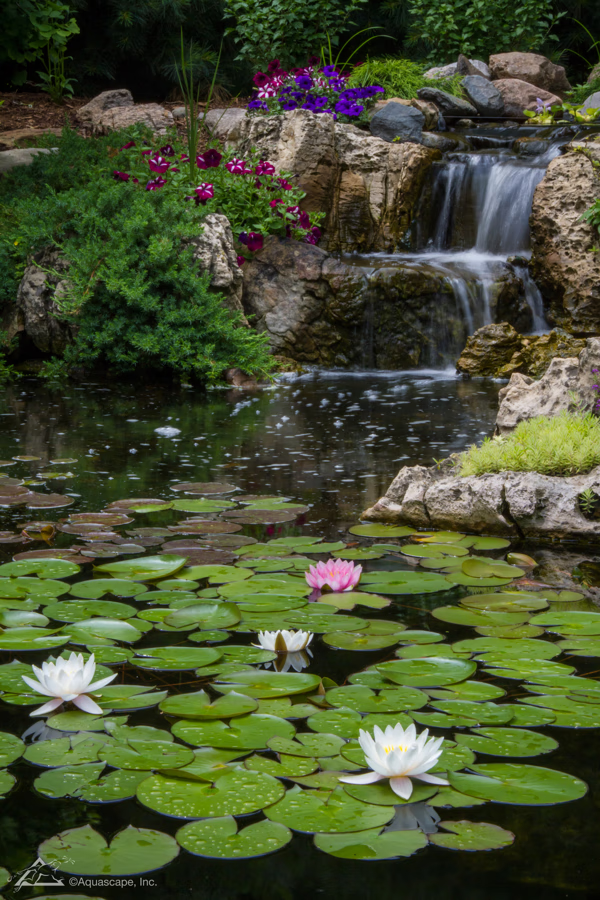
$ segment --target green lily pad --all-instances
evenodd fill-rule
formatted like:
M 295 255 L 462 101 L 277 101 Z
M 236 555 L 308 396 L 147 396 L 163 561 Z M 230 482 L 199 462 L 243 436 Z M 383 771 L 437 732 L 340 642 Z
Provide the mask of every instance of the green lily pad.
M 501 593 L 472 595 L 461 599 L 461 604 L 469 609 L 495 610 L 508 612 L 528 610 L 534 611 L 546 608 L 548 604 L 547 600 L 524 592 Z
M 201 648 L 185 646 L 168 646 L 166 647 L 145 648 L 138 651 L 136 658 L 131 662 L 138 667 L 148 669 L 181 671 L 199 668 L 209 665 L 222 658 L 223 650 L 215 648 Z
M 40 741 L 28 746 L 24 755 L 25 759 L 35 765 L 46 767 L 52 767 L 84 763 L 97 762 L 99 758 L 99 753 L 110 740 L 109 736 L 83 733 L 57 739 Z
M 179 511 L 197 513 L 212 513 L 236 507 L 234 502 L 221 499 L 216 500 L 200 499 L 184 499 L 172 502 L 172 508 Z
M 359 651 L 370 651 L 377 650 L 392 646 L 398 643 L 400 639 L 400 635 L 379 635 L 366 633 L 337 631 L 323 635 L 323 640 L 326 645 L 339 649 Z
M 95 732 L 104 732 L 107 723 L 118 725 L 127 723 L 127 716 L 115 717 L 109 717 L 98 715 L 93 715 L 76 709 L 57 713 L 50 716 L 47 720 L 48 727 L 65 732 L 76 732 L 80 731 Z
M 571 656 L 594 657 L 600 656 L 600 637 L 596 638 L 593 637 L 589 638 L 577 638 L 562 640 L 557 643 L 557 648 Z
M 450 787 L 440 787 L 439 791 L 434 797 L 430 799 L 429 804 L 434 807 L 452 808 L 469 807 L 483 805 L 486 801 L 475 798 L 461 793 Z
M 88 803 L 111 803 L 135 797 L 137 786 L 148 777 L 148 771 L 139 771 L 118 769 L 103 777 L 88 782 L 78 791 L 77 796 Z
M 381 828 L 372 828 L 353 834 L 316 834 L 314 840 L 315 846 L 329 855 L 343 859 L 368 860 L 382 860 L 410 856 L 427 845 L 427 836 L 419 830 L 381 832 Z
M 0 651 L 18 652 L 23 651 L 37 651 L 60 647 L 70 640 L 70 635 L 58 634 L 56 629 L 29 627 L 20 627 L 10 628 L 0 633 Z
M 25 750 L 25 744 L 17 737 L 9 733 L 4 732 L 0 732 L 0 768 L 6 767 L 22 756 Z
M 522 702 L 535 706 L 545 707 L 555 713 L 554 725 L 561 727 L 571 727 L 576 728 L 587 727 L 591 728 L 600 727 L 600 704 L 587 702 L 579 702 L 570 696 L 552 695 L 543 695 L 536 697 L 522 698 Z
M 550 752 L 558 747 L 558 742 L 545 735 L 522 728 L 503 728 L 480 728 L 474 729 L 475 734 L 456 734 L 455 738 L 458 744 L 466 746 L 479 753 L 496 756 L 523 757 L 531 757 Z
M 470 548 L 477 551 L 485 551 L 503 549 L 510 545 L 510 541 L 502 538 L 477 536 L 468 535 L 462 538 L 460 542 L 462 546 Z
M 296 786 L 287 791 L 283 799 L 266 809 L 265 814 L 268 819 L 285 825 L 295 831 L 324 833 L 355 832 L 384 825 L 393 818 L 394 812 L 393 807 L 377 806 L 357 801 L 339 787 L 330 793 L 319 791 L 306 791 Z
M 454 643 L 452 647 L 457 652 L 468 652 L 480 654 L 490 653 L 510 657 L 522 658 L 551 659 L 560 654 L 560 647 L 548 641 L 533 640 L 529 639 L 511 640 L 489 637 L 482 637 L 473 639 L 468 639 Z M 487 658 L 482 656 L 482 662 Z
M 98 599 L 107 594 L 111 594 L 115 596 L 123 598 L 135 597 L 148 591 L 146 586 L 138 582 L 115 578 L 97 578 L 89 581 L 79 582 L 69 587 L 69 593 L 78 598 L 93 599 Z
M 223 601 L 216 602 L 197 602 L 193 605 L 178 609 L 172 612 L 164 620 L 166 624 L 177 628 L 191 625 L 205 629 L 226 629 L 240 621 L 241 617 L 240 612 L 235 604 Z
M 531 623 L 545 628 L 550 631 L 566 635 L 600 635 L 600 613 L 595 612 L 550 610 L 539 614 L 532 618 Z
M 483 799 L 505 804 L 528 805 L 550 805 L 579 799 L 587 793 L 587 784 L 574 776 L 551 769 L 521 764 L 506 763 L 474 764 L 472 768 L 475 774 L 459 773 L 449 773 L 450 784 L 461 792 Z
M 426 801 L 438 791 L 437 786 L 423 783 L 418 781 L 413 781 L 413 791 L 408 801 L 403 801 L 391 788 L 387 779 L 373 784 L 360 785 L 356 784 L 344 784 L 344 790 L 350 796 L 365 803 L 384 806 L 395 806 Z
M 42 795 L 54 799 L 70 796 L 78 796 L 80 790 L 93 781 L 99 778 L 105 766 L 105 762 L 98 762 L 55 768 L 45 771 L 35 779 L 34 788 Z
M 245 715 L 256 710 L 258 706 L 257 701 L 250 697 L 232 691 L 212 701 L 207 693 L 202 690 L 195 693 L 185 693 L 172 696 L 163 701 L 160 705 L 160 709 L 165 713 L 191 719 L 222 719 Z
M 176 835 L 179 844 L 190 853 L 199 856 L 224 859 L 242 859 L 263 856 L 276 851 L 287 845 L 292 837 L 292 833 L 286 826 L 265 820 L 249 825 L 239 832 L 235 818 L 231 815 L 204 821 L 192 822 L 182 827 Z
M 269 740 L 267 746 L 278 753 L 306 758 L 318 757 L 323 758 L 336 756 L 345 743 L 344 738 L 334 734 L 322 733 L 315 734 L 306 732 L 297 734 L 294 740 L 278 736 Z
M 468 555 L 468 549 L 455 544 L 431 543 L 433 544 L 408 544 L 404 545 L 400 548 L 402 553 L 407 556 L 419 558 L 436 559 L 442 559 L 446 557 L 462 557 Z
M 295 735 L 295 727 L 286 720 L 273 716 L 254 714 L 234 718 L 228 723 L 218 720 L 195 721 L 179 720 L 172 728 L 172 734 L 194 746 L 210 746 L 219 749 L 230 749 L 249 750 L 264 749 L 271 738 L 277 735 L 290 739 Z
M 320 711 L 315 713 L 307 719 L 308 726 L 315 731 L 324 733 L 337 735 L 344 738 L 354 738 L 358 737 L 363 721 L 360 713 L 353 709 L 344 706 L 329 710 L 330 709 Z
M 541 660 L 519 659 L 511 657 L 502 657 L 497 661 L 491 660 L 487 663 L 490 667 L 487 671 L 500 677 L 514 679 L 522 679 L 533 680 L 538 676 L 566 676 L 575 671 L 573 667 L 547 660 Z
M 428 703 L 427 695 L 418 689 L 409 687 L 391 688 L 384 689 L 377 694 L 366 686 L 356 685 L 349 686 L 339 687 L 327 691 L 326 698 L 327 702 L 334 706 L 344 706 L 365 713 L 383 712 L 384 713 L 405 711 L 411 709 L 419 709 Z
M 8 793 L 12 789 L 16 782 L 16 778 L 11 773 L 6 770 L 0 770 L 0 797 Z
M 247 815 L 258 811 L 279 801 L 284 795 L 285 789 L 279 780 L 265 773 L 238 768 L 219 775 L 214 784 L 186 779 L 182 777 L 173 778 L 158 774 L 147 779 L 138 786 L 137 797 L 142 804 L 159 813 L 178 818 L 216 818 L 225 815 Z
M 520 625 L 528 621 L 529 616 L 527 612 L 500 612 L 484 610 L 470 610 L 455 606 L 444 606 L 431 610 L 431 614 L 437 619 L 448 623 L 469 626 L 477 626 L 496 625 L 507 626 Z
M 37 851 L 43 862 L 59 870 L 78 875 L 115 876 L 139 874 L 161 868 L 171 862 L 179 853 L 177 842 L 169 835 L 151 829 L 128 827 L 116 835 L 109 846 L 104 838 L 89 825 L 67 830 L 43 842 Z
M 452 586 L 444 577 L 434 573 L 409 571 L 381 572 L 363 574 L 361 581 L 361 587 L 362 591 L 384 594 L 408 594 L 431 593 L 450 590 Z
M 481 701 L 497 699 L 505 695 L 505 690 L 489 683 L 468 680 L 457 684 L 449 685 L 446 689 L 432 690 L 426 691 L 430 696 L 439 699 L 459 699 Z
M 434 844 L 447 849 L 467 851 L 477 851 L 501 849 L 511 845 L 515 839 L 515 835 L 511 832 L 496 825 L 482 822 L 463 821 L 442 821 L 439 826 L 452 833 L 448 834 L 438 832 L 430 836 L 430 841 Z
M 0 577 L 6 577 L 29 576 L 36 575 L 40 578 L 59 579 L 68 577 L 77 573 L 80 571 L 80 567 L 73 563 L 60 559 L 54 559 L 48 558 L 46 559 L 24 560 L 5 564 L 0 566 Z
M 255 698 L 267 698 L 291 695 L 317 689 L 320 684 L 319 676 L 306 673 L 282 673 L 266 671 L 244 671 L 219 677 L 214 686 L 217 691 L 224 693 L 232 690 Z
M 106 573 L 115 577 L 135 581 L 151 581 L 168 577 L 178 571 L 185 565 L 187 557 L 166 554 L 162 556 L 145 557 L 133 560 L 125 560 L 96 567 L 96 572 Z
M 278 762 L 272 759 L 259 754 L 255 754 L 245 760 L 244 766 L 253 771 L 258 771 L 265 772 L 275 777 L 287 778 L 292 777 L 300 777 L 312 774 L 320 767 L 315 758 L 311 759 L 294 755 L 281 754 Z
M 141 627 L 137 628 L 128 621 L 102 617 L 95 617 L 79 621 L 75 624 L 67 626 L 71 642 L 77 644 L 93 644 L 98 640 L 101 644 L 103 639 L 111 641 L 120 641 L 131 643 L 138 641 L 142 635 Z
M 435 708 L 450 715 L 472 719 L 474 723 L 481 724 L 499 725 L 509 722 L 513 716 L 512 710 L 492 702 L 481 701 L 475 702 L 461 699 L 459 700 L 431 700 L 431 705 Z
M 407 630 L 402 633 L 401 640 L 402 643 L 411 643 L 419 645 L 437 643 L 444 640 L 444 635 L 435 632 L 418 630 Z
M 377 670 L 390 680 L 403 685 L 419 687 L 432 687 L 443 686 L 466 680 L 475 672 L 477 667 L 476 663 L 469 660 L 449 659 L 433 657 L 427 658 L 404 660 L 400 659 L 377 666 Z
M 6 578 L 0 579 L 0 597 L 20 599 L 31 598 L 37 600 L 41 603 L 53 600 L 69 591 L 69 585 L 57 580 L 49 579 L 43 579 L 36 577 L 19 576 L 15 578 Z
M 348 560 L 372 560 L 381 558 L 385 555 L 383 551 L 379 551 L 373 548 L 349 548 L 339 551 L 333 552 L 332 556 L 337 559 Z
M 230 493 L 236 491 L 237 487 L 231 484 L 224 482 L 194 482 L 190 483 L 180 483 L 170 486 L 171 490 L 179 492 L 182 491 L 187 493 L 210 494 L 221 494 Z
M 91 600 L 78 600 L 68 601 L 62 601 L 45 606 L 45 612 L 51 619 L 68 622 L 79 622 L 84 621 L 94 616 L 109 617 L 115 619 L 125 619 L 135 616 L 136 610 L 129 605 L 113 601 Z
M 188 764 L 194 760 L 192 749 L 167 741 L 152 740 L 154 741 L 131 740 L 127 746 L 118 744 L 108 747 L 103 754 L 106 763 L 115 768 L 134 770 L 149 770 L 169 768 L 179 768 Z

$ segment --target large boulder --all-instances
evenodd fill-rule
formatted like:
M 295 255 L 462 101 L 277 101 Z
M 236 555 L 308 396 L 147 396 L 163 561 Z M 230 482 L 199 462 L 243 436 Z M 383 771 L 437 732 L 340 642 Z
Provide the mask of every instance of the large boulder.
M 430 80 L 437 80 L 451 78 L 458 74 L 472 74 L 463 70 L 465 65 L 460 65 L 462 54 L 460 54 L 458 62 L 442 66 L 434 67 L 424 72 L 424 77 Z M 489 78 L 490 76 L 490 71 L 488 66 L 484 61 L 475 59 L 469 59 L 468 62 L 477 72 Z
M 492 83 L 501 95 L 504 105 L 504 114 L 511 118 L 524 119 L 523 110 L 535 110 L 539 98 L 545 103 L 561 105 L 562 101 L 558 96 L 517 78 L 503 78 Z
M 224 142 L 229 145 L 238 140 L 241 136 L 244 121 L 246 117 L 246 113 L 245 109 L 237 108 L 231 108 L 227 109 L 219 108 L 209 110 L 204 119 L 204 123 L 206 127 L 210 132 L 212 137 Z M 201 121 L 205 114 L 201 113 L 198 117 Z
M 372 135 L 387 142 L 402 141 L 410 141 L 419 144 L 425 123 L 425 117 L 423 113 L 411 106 L 407 106 L 394 102 L 390 102 L 374 114 L 370 122 L 370 130 Z
M 468 99 L 475 107 L 480 115 L 486 117 L 499 117 L 503 115 L 504 111 L 504 102 L 502 96 L 495 86 L 487 79 L 481 75 L 467 75 L 462 82 L 462 87 Z
M 481 61 L 472 61 L 463 54 L 459 54 L 456 66 L 456 74 L 463 76 L 475 75 L 484 77 L 486 80 L 490 80 L 490 73 L 487 64 Z
M 335 123 L 331 116 L 318 116 L 306 110 L 294 110 L 283 115 L 246 117 L 242 127 L 242 138 L 235 143 L 237 154 L 243 156 L 255 149 L 274 164 L 277 170 L 291 172 L 307 195 L 302 205 L 306 211 L 324 211 L 324 247 L 338 251 L 394 249 L 399 244 L 410 226 L 425 178 L 433 161 L 441 157 L 439 151 L 412 143 L 390 143 L 369 135 L 354 126 Z
M 538 380 L 519 373 L 512 374 L 509 382 L 499 393 L 499 408 L 496 421 L 496 433 L 501 434 L 509 433 L 521 422 L 539 416 L 553 416 L 565 411 L 571 411 L 578 409 L 589 411 L 593 409 L 600 393 L 595 389 L 600 368 L 600 338 L 588 338 L 584 348 L 577 357 L 553 359 L 544 375 Z
M 101 135 L 136 124 L 143 124 L 159 134 L 166 133 L 167 128 L 173 126 L 174 120 L 170 111 L 156 103 L 142 104 L 135 105 L 130 91 L 124 89 L 104 91 L 78 110 L 77 114 L 85 132 L 94 135 Z
M 226 216 L 219 214 L 209 214 L 203 221 L 203 232 L 190 242 L 194 249 L 194 259 L 199 262 L 202 272 L 208 272 L 211 277 L 210 289 L 223 293 L 223 305 L 233 313 L 240 316 L 243 324 L 247 324 L 242 303 L 243 273 L 237 262 L 237 256 L 230 224 Z
M 365 302 L 365 279 L 361 271 L 332 258 L 320 248 L 293 240 L 282 240 L 270 235 L 265 241 L 264 246 L 244 268 L 244 306 L 247 314 L 253 316 L 253 325 L 258 331 L 268 334 L 271 353 L 301 362 L 330 366 L 347 366 L 361 362 L 361 344 L 357 337 L 363 325 Z
M 52 150 L 45 148 L 26 148 L 24 149 L 13 149 L 0 152 L 0 175 L 5 173 L 16 167 L 31 164 L 37 155 L 50 153 Z
M 600 183 L 594 163 L 600 160 L 600 144 L 590 141 L 578 143 L 575 150 L 553 160 L 534 193 L 531 218 L 532 273 L 547 303 L 547 315 L 550 322 L 576 335 L 600 333 L 600 255 L 592 250 L 598 246 L 598 233 L 594 227 L 581 219 L 582 214 L 600 197 Z
M 62 128 L 51 127 L 41 128 L 28 127 L 0 132 L 0 151 L 11 150 L 19 147 L 24 142 L 31 140 L 36 140 L 43 136 L 53 135 L 59 137 L 62 132 Z M 40 148 L 30 148 L 33 149 L 42 149 Z
M 402 468 L 385 495 L 362 514 L 363 520 L 425 528 L 492 534 L 538 539 L 597 539 L 600 534 L 600 519 L 585 517 L 580 505 L 580 496 L 588 489 L 600 496 L 600 466 L 586 474 L 571 477 L 549 476 L 533 473 L 508 472 L 465 477 L 449 472 L 446 466 L 427 468 L 416 466 Z
M 485 326 L 479 329 L 470 337 L 457 363 L 457 372 L 469 376 L 488 376 L 506 379 L 516 372 L 539 379 L 547 370 L 554 358 L 570 358 L 579 356 L 586 345 L 585 340 L 576 338 L 561 330 L 554 330 L 547 334 L 522 336 L 508 323 L 504 322 L 499 324 Z
M 24 332 L 38 350 L 45 354 L 62 356 L 67 346 L 72 342 L 76 329 L 61 316 L 58 299 L 69 290 L 66 275 L 69 266 L 57 249 L 48 249 L 35 254 L 24 272 L 17 294 L 17 313 L 19 324 L 18 330 Z
M 477 117 L 478 113 L 476 108 L 466 100 L 438 89 L 431 87 L 424 87 L 417 91 L 418 97 L 423 100 L 434 103 L 438 107 L 444 118 L 449 119 L 455 119 Z
M 551 93 L 562 95 L 572 87 L 567 79 L 564 67 L 555 64 L 545 57 L 535 53 L 509 52 L 492 55 L 489 60 L 489 64 L 492 80 L 515 79 L 528 83 Z

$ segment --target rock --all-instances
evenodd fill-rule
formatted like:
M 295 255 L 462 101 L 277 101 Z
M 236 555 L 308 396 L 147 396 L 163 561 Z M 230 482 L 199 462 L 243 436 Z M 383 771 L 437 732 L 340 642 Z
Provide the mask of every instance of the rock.
M 242 324 L 248 325 L 242 304 L 243 274 L 237 262 L 237 254 L 229 221 L 225 215 L 212 213 L 203 220 L 203 232 L 191 241 L 194 251 L 194 259 L 200 263 L 202 272 L 208 272 L 211 277 L 211 288 L 223 294 L 224 300 L 223 305 L 233 313 L 242 316 Z
M 369 135 L 352 125 L 337 124 L 330 116 L 317 116 L 305 110 L 295 110 L 279 116 L 265 117 L 260 116 L 246 117 L 242 126 L 242 138 L 235 144 L 238 155 L 243 156 L 254 148 L 275 165 L 277 172 L 292 172 L 307 195 L 302 205 L 308 211 L 321 211 L 325 213 L 323 246 L 338 251 L 393 249 L 400 243 L 411 223 L 425 178 L 433 161 L 440 158 L 439 152 L 414 143 L 390 143 Z
M 490 75 L 488 65 L 480 61 L 471 62 L 464 54 L 459 54 L 457 62 L 456 74 L 464 76 L 480 76 L 486 78 L 486 80 L 490 80 Z
M 477 116 L 477 110 L 468 101 L 432 87 L 426 87 L 418 90 L 417 93 L 420 99 L 435 103 L 441 112 L 443 116 L 447 119 Z
M 490 71 L 492 80 L 511 79 L 517 79 L 553 94 L 563 94 L 571 89 L 571 85 L 567 79 L 564 67 L 555 64 L 545 57 L 534 53 L 510 52 L 492 55 L 489 61 Z
M 186 106 L 180 106 L 176 107 L 171 111 L 174 119 L 185 119 L 186 113 Z
M 578 498 L 588 488 L 600 496 L 600 466 L 586 474 L 571 477 L 549 476 L 533 473 L 507 472 L 462 478 L 446 471 L 416 466 L 402 469 L 384 496 L 372 507 L 361 514 L 364 520 L 419 527 L 451 530 L 502 535 L 541 540 L 590 539 L 600 535 L 600 520 L 584 517 Z
M 561 99 L 557 96 L 531 84 L 515 78 L 506 78 L 492 82 L 502 97 L 504 104 L 504 112 L 506 116 L 522 120 L 524 110 L 535 110 L 538 98 L 545 103 L 558 104 L 562 103 Z
M 500 434 L 505 434 L 513 430 L 521 422 L 541 415 L 548 416 L 556 415 L 565 410 L 572 411 L 576 408 L 591 410 L 594 406 L 599 393 L 593 389 L 597 375 L 592 369 L 600 369 L 600 338 L 588 338 L 585 347 L 577 358 L 553 359 L 544 375 L 538 381 L 516 372 L 512 375 L 508 384 L 499 393 L 499 409 L 496 421 L 496 431 Z
M 506 322 L 494 325 L 488 325 L 479 329 L 469 338 L 457 364 L 457 372 L 470 376 L 487 376 L 501 378 L 509 378 L 515 372 L 535 378 L 540 378 L 549 367 L 553 359 L 577 357 L 585 347 L 585 340 L 575 338 L 562 331 L 553 331 L 545 335 L 522 335 Z
M 569 152 L 551 161 L 543 178 L 535 190 L 530 221 L 532 249 L 531 271 L 548 305 L 547 314 L 550 323 L 576 335 L 600 333 L 600 254 L 590 251 L 598 245 L 598 233 L 594 227 L 581 219 L 581 215 L 596 199 L 600 199 L 600 183 L 593 164 L 595 155 L 600 156 L 600 144 L 590 141 L 581 144 L 585 152 Z
M 238 108 L 231 108 L 227 109 L 212 109 L 206 114 L 205 125 L 209 130 L 212 137 L 222 141 L 226 140 L 230 144 L 240 139 L 242 131 L 242 126 L 243 122 L 246 117 L 246 110 Z M 201 121 L 203 113 L 198 117 Z
M 226 382 L 237 388 L 245 390 L 256 390 L 258 387 L 256 376 L 249 374 L 238 368 L 230 368 L 223 373 L 223 377 Z
M 429 132 L 424 132 L 421 137 L 421 145 L 438 150 L 443 153 L 457 149 L 459 146 L 459 142 L 448 135 L 444 134 Z
M 387 142 L 400 141 L 410 141 L 419 144 L 425 121 L 424 114 L 411 106 L 405 106 L 395 102 L 389 102 L 371 118 L 370 125 L 371 134 Z
M 50 153 L 52 151 L 47 148 L 29 148 L 25 149 L 19 149 L 7 150 L 0 152 L 0 174 L 5 173 L 16 167 L 31 164 L 37 155 Z
M 457 372 L 471 376 L 495 376 L 498 370 L 510 361 L 515 352 L 521 348 L 521 337 L 515 329 L 507 322 L 488 325 L 478 329 L 473 335 L 468 338 L 466 346 L 457 363 Z
M 481 74 L 488 78 L 490 77 L 490 71 L 488 66 L 484 61 L 480 60 L 468 59 L 468 63 L 478 71 L 475 73 L 464 73 L 458 71 L 458 63 L 454 63 L 440 67 L 434 67 L 424 72 L 424 77 L 431 80 L 437 80 L 451 78 L 458 74 Z
M 136 124 L 143 124 L 158 133 L 166 133 L 166 129 L 173 124 L 173 117 L 170 111 L 155 103 L 134 105 L 132 94 L 127 90 L 116 90 L 103 92 L 78 110 L 77 114 L 86 131 L 93 135 L 100 135 Z
M 528 157 L 542 155 L 549 147 L 549 142 L 535 137 L 522 137 L 516 139 L 512 146 L 512 150 L 520 156 Z
M 583 104 L 584 112 L 588 112 L 590 110 L 596 109 L 600 110 L 600 91 L 596 91 L 587 97 Z
M 329 366 L 349 366 L 361 360 L 361 348 L 357 335 L 363 328 L 365 297 L 365 277 L 360 270 L 332 258 L 320 248 L 293 240 L 281 240 L 274 236 L 268 236 L 263 247 L 244 267 L 244 307 L 248 315 L 254 316 L 253 324 L 257 330 L 268 334 L 272 353 L 296 361 Z
M 475 107 L 480 115 L 488 117 L 498 117 L 503 115 L 504 111 L 504 102 L 501 94 L 492 83 L 482 75 L 467 75 L 462 82 L 462 87 L 467 97 Z
M 388 99 L 377 101 L 374 106 L 372 112 L 373 115 L 380 110 L 384 108 L 390 103 L 396 103 L 408 107 L 412 107 L 422 112 L 425 118 L 424 130 L 437 130 L 439 119 L 439 112 L 437 108 L 434 104 L 415 98 L 409 100 L 394 97 Z
M 0 132 L 0 151 L 10 150 L 17 148 L 20 143 L 25 141 L 38 138 L 42 136 L 51 134 L 56 136 L 60 136 L 62 132 L 62 128 L 52 128 L 24 128 Z
M 600 79 L 600 61 L 594 65 L 589 74 L 587 79 L 587 83 L 591 83 L 597 79 Z
M 17 294 L 17 309 L 23 331 L 40 352 L 57 356 L 62 356 L 67 346 L 72 342 L 76 328 L 61 318 L 60 309 L 55 299 L 67 290 L 69 284 L 63 276 L 68 271 L 68 264 L 60 255 L 59 251 L 47 249 L 35 255 L 25 270 Z

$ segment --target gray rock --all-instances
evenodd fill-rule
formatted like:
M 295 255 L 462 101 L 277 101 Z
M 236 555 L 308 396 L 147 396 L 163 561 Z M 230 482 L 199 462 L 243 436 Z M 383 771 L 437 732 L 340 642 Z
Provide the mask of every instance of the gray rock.
M 580 509 L 579 496 L 588 488 L 600 495 L 600 466 L 585 475 L 569 477 L 547 476 L 536 473 L 505 472 L 465 478 L 432 468 L 416 467 L 402 469 L 384 497 L 360 516 L 365 520 L 432 528 L 540 539 L 576 539 L 597 538 L 600 533 L 600 520 L 586 518 Z
M 513 373 L 508 384 L 499 392 L 499 408 L 496 421 L 496 432 L 501 435 L 511 432 L 520 422 L 539 416 L 554 416 L 565 410 L 572 411 L 580 406 L 587 411 L 592 409 L 598 396 L 592 385 L 597 384 L 597 374 L 592 369 L 600 369 L 600 338 L 588 338 L 584 349 L 578 357 L 553 359 L 544 375 L 539 380 L 517 373 Z
M 421 142 L 424 146 L 440 150 L 442 153 L 454 150 L 459 146 L 459 142 L 448 136 L 443 134 L 430 132 L 424 132 L 421 137 Z
M 589 109 L 600 109 L 600 91 L 597 91 L 588 96 L 584 102 L 583 105 L 585 112 Z
M 210 131 L 212 137 L 224 142 L 234 142 L 239 140 L 241 136 L 243 123 L 246 117 L 246 113 L 245 109 L 233 108 L 228 109 L 212 109 L 206 114 L 205 125 Z M 201 121 L 203 113 L 198 117 Z
M 489 61 L 492 80 L 509 79 L 517 79 L 530 84 L 554 94 L 563 94 L 571 88 L 567 79 L 564 67 L 552 63 L 549 59 L 539 54 L 519 52 L 510 52 L 492 55 Z
M 52 151 L 47 148 L 28 148 L 26 149 L 13 149 L 0 152 L 0 173 L 5 173 L 16 167 L 31 164 L 38 154 L 46 154 Z
M 225 307 L 235 314 L 242 314 L 243 324 L 248 325 L 242 305 L 243 273 L 237 262 L 237 255 L 230 223 L 226 216 L 219 214 L 209 214 L 203 221 L 203 232 L 192 240 L 191 244 L 194 248 L 194 259 L 200 263 L 202 272 L 208 272 L 211 277 L 211 288 L 223 294 Z
M 72 341 L 76 328 L 61 318 L 60 309 L 55 300 L 68 290 L 68 282 L 64 276 L 68 268 L 68 264 L 60 255 L 58 250 L 46 249 L 35 255 L 31 263 L 26 268 L 17 293 L 17 310 L 25 333 L 39 350 L 44 353 L 61 356 Z
M 465 100 L 432 87 L 420 88 L 417 93 L 419 98 L 425 100 L 435 103 L 445 118 L 477 117 L 477 111 L 475 107 Z
M 469 75 L 485 77 L 488 81 L 490 77 L 489 69 L 486 64 L 480 61 L 472 61 L 467 58 L 463 54 L 459 54 L 457 65 L 457 75 L 467 76 Z
M 78 117 L 82 123 L 92 124 L 97 117 L 102 113 L 110 109 L 131 107 L 135 104 L 131 92 L 126 89 L 118 89 L 103 92 L 95 97 L 88 103 L 80 108 L 77 112 Z
M 420 142 L 425 122 L 425 115 L 420 111 L 410 106 L 406 106 L 393 102 L 389 102 L 373 116 L 370 122 L 370 130 L 373 135 L 390 143 L 397 139 L 401 141 Z
M 173 109 L 172 112 L 174 119 L 184 119 L 186 115 L 186 106 L 180 106 Z
M 464 74 L 458 70 L 458 63 L 453 63 L 448 65 L 440 67 L 434 67 L 428 70 L 424 73 L 424 77 L 431 80 L 439 80 L 453 77 L 457 74 Z M 477 70 L 478 74 L 481 74 L 487 78 L 490 78 L 490 71 L 488 66 L 483 60 L 469 59 L 468 63 Z
M 480 115 L 484 116 L 493 117 L 502 116 L 504 111 L 504 102 L 500 93 L 488 79 L 481 75 L 467 75 L 462 82 L 462 87 L 468 98 L 476 108 Z
M 136 124 L 143 124 L 159 134 L 166 132 L 167 127 L 172 126 L 174 122 L 173 116 L 169 110 L 156 103 L 142 104 L 135 105 L 130 91 L 124 89 L 102 92 L 87 104 L 79 109 L 77 115 L 87 134 L 100 135 Z

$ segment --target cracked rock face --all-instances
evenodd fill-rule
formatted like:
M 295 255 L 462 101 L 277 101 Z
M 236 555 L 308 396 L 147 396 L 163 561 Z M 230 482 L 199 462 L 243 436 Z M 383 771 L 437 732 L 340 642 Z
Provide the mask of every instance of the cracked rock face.
M 68 282 L 64 276 L 68 269 L 68 263 L 60 257 L 59 251 L 47 249 L 35 255 L 25 271 L 18 290 L 17 299 L 17 310 L 20 326 L 17 330 L 23 330 L 41 352 L 58 356 L 62 356 L 67 346 L 72 342 L 76 327 L 60 318 L 60 310 L 55 298 L 68 289 Z
M 600 467 L 595 468 L 589 474 L 570 477 L 547 476 L 536 473 L 507 472 L 462 478 L 437 469 L 417 466 L 403 468 L 396 477 L 385 496 L 363 513 L 361 518 L 367 521 L 478 533 L 542 539 L 588 539 L 600 536 L 600 519 L 586 519 L 579 506 L 579 495 L 588 488 L 600 495 Z

